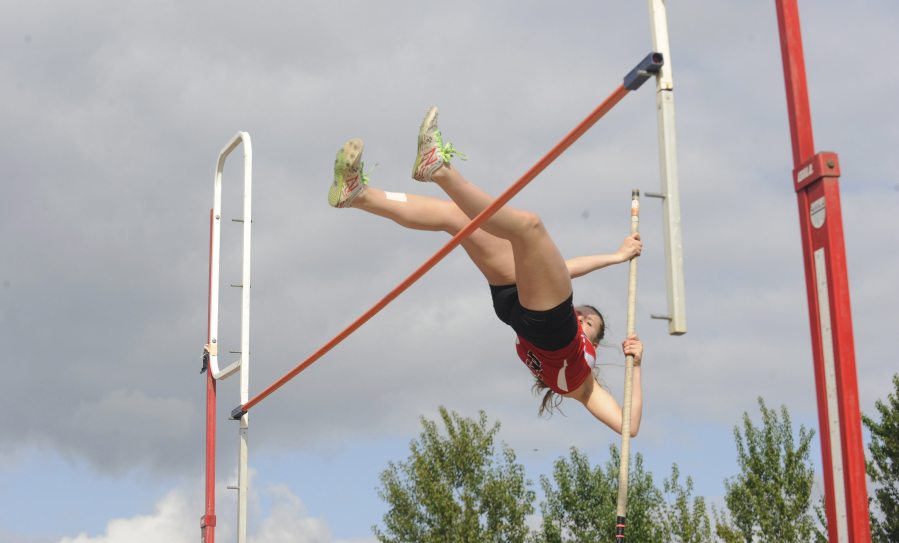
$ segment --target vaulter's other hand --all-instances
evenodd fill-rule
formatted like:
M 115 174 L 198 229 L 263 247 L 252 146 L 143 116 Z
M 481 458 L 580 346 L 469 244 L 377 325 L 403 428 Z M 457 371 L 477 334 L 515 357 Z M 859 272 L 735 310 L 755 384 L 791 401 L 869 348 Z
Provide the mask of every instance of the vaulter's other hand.
M 636 333 L 624 340 L 622 346 L 625 355 L 633 355 L 634 359 L 634 366 L 639 367 L 642 361 L 643 345 Z
M 626 237 L 620 248 L 616 254 L 620 259 L 620 262 L 624 262 L 629 261 L 632 257 L 641 255 L 643 243 L 641 240 L 639 232 Z

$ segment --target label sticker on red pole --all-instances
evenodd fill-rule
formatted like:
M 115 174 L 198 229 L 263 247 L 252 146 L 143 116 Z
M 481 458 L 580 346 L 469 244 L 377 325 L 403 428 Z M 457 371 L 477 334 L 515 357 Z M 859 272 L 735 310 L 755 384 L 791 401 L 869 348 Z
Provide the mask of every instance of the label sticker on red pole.
M 825 222 L 826 214 L 825 197 L 823 196 L 811 203 L 810 208 L 810 217 L 812 226 L 816 229 L 821 228 Z

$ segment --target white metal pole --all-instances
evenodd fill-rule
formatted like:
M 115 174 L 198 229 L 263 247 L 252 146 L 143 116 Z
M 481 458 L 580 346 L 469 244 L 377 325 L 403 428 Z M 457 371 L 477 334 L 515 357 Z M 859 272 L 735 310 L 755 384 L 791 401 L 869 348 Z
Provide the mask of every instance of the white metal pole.
M 252 171 L 252 147 L 249 133 L 239 131 L 225 146 L 220 153 L 216 168 L 214 191 L 211 296 L 210 320 L 209 324 L 211 343 L 207 347 L 209 354 L 209 370 L 216 379 L 224 379 L 240 370 L 240 383 L 239 392 L 241 405 L 248 401 L 248 376 L 250 351 L 249 336 L 249 323 L 251 283 Z M 244 146 L 244 189 L 242 226 L 243 230 L 242 273 L 241 285 L 236 285 L 241 288 L 241 329 L 239 359 L 223 370 L 218 369 L 218 352 L 219 288 L 221 210 L 222 177 L 225 161 L 232 151 L 242 142 Z M 238 481 L 238 516 L 237 539 L 238 543 L 246 543 L 247 494 L 248 488 L 248 413 L 240 417 L 239 438 Z
M 241 405 L 249 400 L 248 380 L 250 355 L 249 328 L 251 281 L 251 269 L 250 265 L 252 216 L 251 212 L 252 194 L 252 151 L 249 135 L 241 132 L 245 135 L 244 142 L 244 176 L 243 221 L 243 254 L 241 290 L 242 294 L 241 313 L 241 346 L 240 399 Z M 238 502 L 238 543 L 246 543 L 246 533 L 248 481 L 248 413 L 244 413 L 239 422 L 239 453 L 238 476 L 239 497 Z
M 669 320 L 669 334 L 680 335 L 687 332 L 680 205 L 676 145 L 672 65 L 669 43 L 666 10 L 664 0 L 649 0 L 649 7 L 652 32 L 653 50 L 664 55 L 664 64 L 657 75 L 657 92 L 656 96 L 659 137 L 661 184 L 663 208 L 664 242 L 666 262 L 667 292 L 668 312 L 667 316 L 652 316 L 656 318 L 663 318 Z
M 241 367 L 241 358 L 220 371 L 218 363 L 218 333 L 219 311 L 221 220 L 221 199 L 223 170 L 226 159 L 240 143 L 244 143 L 245 158 L 244 179 L 244 213 L 248 214 L 248 193 L 251 198 L 252 176 L 252 147 L 249 134 L 245 132 L 238 132 L 225 146 L 221 151 L 217 162 L 214 185 L 214 191 L 211 289 L 209 324 L 211 342 L 207 349 L 209 353 L 209 369 L 216 380 L 223 380 L 237 372 Z M 248 339 L 249 325 L 249 289 L 243 293 L 242 305 L 241 336 L 241 345 L 245 335 Z M 243 262 L 245 268 L 249 269 L 249 241 L 250 231 L 247 225 L 251 225 L 250 220 L 245 220 Z M 242 346 L 242 351 L 249 351 Z M 246 319 L 243 318 L 246 311 Z

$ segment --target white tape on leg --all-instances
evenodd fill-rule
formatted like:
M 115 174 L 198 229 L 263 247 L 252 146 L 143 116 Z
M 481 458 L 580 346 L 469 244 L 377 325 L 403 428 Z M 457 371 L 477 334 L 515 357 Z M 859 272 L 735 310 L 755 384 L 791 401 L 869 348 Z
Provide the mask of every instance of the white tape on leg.
M 389 200 L 393 200 L 403 202 L 407 202 L 407 198 L 405 193 L 399 193 L 385 192 L 386 198 Z

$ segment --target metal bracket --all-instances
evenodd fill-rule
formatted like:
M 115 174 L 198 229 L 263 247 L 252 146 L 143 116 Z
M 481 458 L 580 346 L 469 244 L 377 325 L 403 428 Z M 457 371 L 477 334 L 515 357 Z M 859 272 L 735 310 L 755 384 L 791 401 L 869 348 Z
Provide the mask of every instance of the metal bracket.
M 647 80 L 652 76 L 658 74 L 661 68 L 664 64 L 664 59 L 662 54 L 657 52 L 652 52 L 646 57 L 629 73 L 624 77 L 624 88 L 630 91 L 636 90 Z
M 839 160 L 837 154 L 832 152 L 820 152 L 809 159 L 793 171 L 795 190 L 798 192 L 823 177 L 840 177 L 840 169 Z
M 231 420 L 240 420 L 242 416 L 248 412 L 242 409 L 243 405 L 239 405 L 239 406 L 233 409 L 229 418 Z

